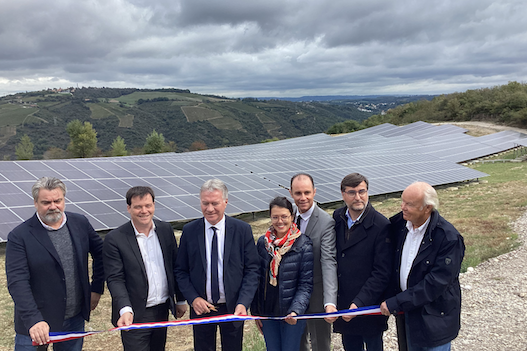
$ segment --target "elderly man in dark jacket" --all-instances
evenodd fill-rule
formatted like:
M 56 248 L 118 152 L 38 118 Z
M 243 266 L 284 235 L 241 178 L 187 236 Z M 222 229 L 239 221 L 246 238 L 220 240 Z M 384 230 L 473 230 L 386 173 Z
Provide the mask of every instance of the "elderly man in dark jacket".
M 402 195 L 402 212 L 391 218 L 394 236 L 395 258 L 394 285 L 398 293 L 381 304 L 381 312 L 385 315 L 403 313 L 405 314 L 397 316 L 398 337 L 400 350 L 411 350 L 443 351 L 450 350 L 451 341 L 458 335 L 460 326 L 461 293 L 458 279 L 465 249 L 463 239 L 457 230 L 438 213 L 437 208 L 439 203 L 436 191 L 428 183 L 418 182 L 407 187 Z
M 346 206 L 336 210 L 334 214 L 337 245 L 338 282 L 339 286 L 337 302 L 339 310 L 380 304 L 389 285 L 391 273 L 392 250 L 389 238 L 390 222 L 381 214 L 375 210 L 368 200 L 368 179 L 362 175 L 355 172 L 344 177 L 341 183 L 341 192 Z M 387 329 L 387 316 L 362 316 L 356 317 L 346 316 L 334 322 L 334 331 L 342 334 L 342 342 L 346 351 L 358 350 L 362 351 L 365 343 L 367 351 L 379 351 L 383 349 L 382 333 Z

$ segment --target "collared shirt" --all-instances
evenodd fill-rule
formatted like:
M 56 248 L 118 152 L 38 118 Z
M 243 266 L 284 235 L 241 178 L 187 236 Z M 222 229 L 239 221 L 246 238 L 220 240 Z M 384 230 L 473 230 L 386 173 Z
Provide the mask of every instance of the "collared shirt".
M 316 205 L 314 201 L 313 204 L 310 209 L 303 213 L 299 213 L 298 209 L 297 207 L 297 211 L 295 215 L 295 224 L 297 221 L 299 215 L 300 217 L 300 226 L 298 229 L 303 233 L 305 233 L 307 226 L 312 215 Z M 336 305 L 332 303 L 327 303 L 323 305 L 326 307 L 329 305 L 336 307 Z
M 346 213 L 348 229 L 352 227 L 356 222 L 360 220 L 364 212 L 364 209 L 357 218 L 356 220 L 353 220 L 349 212 L 349 208 L 347 208 Z M 366 210 L 366 207 L 365 208 Z
M 61 228 L 65 225 L 67 220 L 66 213 L 64 212 L 63 211 L 62 222 L 58 229 L 57 227 L 56 229 L 44 223 L 37 212 L 36 211 L 37 217 L 45 229 L 51 231 L 57 230 Z
M 146 272 L 148 284 L 148 291 L 146 307 L 152 307 L 166 302 L 169 297 L 168 282 L 165 269 L 163 256 L 158 236 L 157 236 L 155 224 L 152 221 L 152 227 L 148 235 L 138 232 L 132 221 L 131 221 L 135 234 L 136 238 L 142 257 Z M 131 306 L 125 306 L 120 311 L 120 315 L 121 315 L 127 312 L 133 312 Z
M 217 235 L 218 253 L 218 279 L 220 296 L 218 303 L 226 303 L 223 275 L 223 264 L 225 240 L 225 216 L 219 221 L 219 222 L 212 226 L 205 218 L 205 242 L 207 262 L 207 278 L 206 285 L 207 301 L 212 304 L 211 281 L 211 256 L 212 240 L 214 232 L 211 227 L 217 228 L 216 235 Z
M 301 219 L 300 222 L 300 226 L 298 229 L 303 233 L 305 233 L 310 218 L 314 210 L 315 206 L 316 206 L 314 202 L 313 203 L 310 209 L 303 213 L 299 213 L 298 208 L 295 217 L 295 224 L 297 221 L 299 215 Z
M 412 223 L 408 220 L 406 224 L 408 231 L 403 247 L 401 260 L 400 273 L 400 286 L 402 291 L 405 291 L 407 288 L 407 282 L 410 271 L 414 261 L 418 253 L 421 244 L 430 221 L 430 216 L 424 224 L 417 228 L 414 228 Z

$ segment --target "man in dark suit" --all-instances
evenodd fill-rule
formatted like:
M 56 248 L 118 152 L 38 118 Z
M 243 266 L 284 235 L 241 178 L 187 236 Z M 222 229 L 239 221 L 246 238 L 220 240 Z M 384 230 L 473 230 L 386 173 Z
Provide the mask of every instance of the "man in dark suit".
M 89 320 L 90 313 L 97 305 L 104 288 L 104 277 L 102 257 L 102 240 L 84 216 L 69 212 L 64 212 L 66 188 L 63 182 L 56 178 L 42 177 L 33 185 L 32 190 L 36 212 L 34 216 L 18 226 L 9 234 L 6 250 L 6 268 L 8 288 L 15 304 L 15 351 L 36 350 L 32 345 L 32 340 L 41 345 L 49 343 L 49 332 L 84 331 L 84 320 Z M 54 350 L 81 351 L 84 339 L 80 339 L 58 343 L 53 346 Z M 91 286 L 88 275 L 88 252 L 93 257 L 93 272 Z
M 103 252 L 105 273 L 108 287 L 112 296 L 112 323 L 116 326 L 125 326 L 136 323 L 168 321 L 169 310 L 179 319 L 186 311 L 186 304 L 176 284 L 174 275 L 177 253 L 177 244 L 171 224 L 153 219 L 155 210 L 154 193 L 150 187 L 136 186 L 129 189 L 126 195 L 126 202 L 131 221 L 112 231 L 105 236 Z M 167 328 L 153 328 L 151 329 L 139 329 L 120 332 L 125 351 L 160 351 L 165 349 Z M 174 299 L 175 294 L 179 300 L 178 304 Z
M 204 217 L 187 224 L 183 228 L 176 270 L 178 285 L 191 306 L 191 318 L 206 317 L 224 314 L 246 315 L 255 294 L 258 282 L 258 256 L 251 228 L 247 223 L 224 215 L 228 200 L 228 189 L 221 180 L 211 179 L 204 183 L 200 191 L 201 209 Z M 228 322 L 215 324 L 199 325 L 193 327 L 195 351 L 216 350 L 216 330 L 220 328 L 222 351 L 235 351 L 242 350 L 243 322 Z
M 388 317 L 391 312 L 396 316 L 399 349 L 413 351 L 425 350 L 434 351 L 450 351 L 451 341 L 457 337 L 460 327 L 461 294 L 459 275 L 465 249 L 463 238 L 455 228 L 438 213 L 437 209 L 439 202 L 435 189 L 429 184 L 422 182 L 417 182 L 408 186 L 402 193 L 402 211 L 390 219 L 392 221 L 395 253 L 395 262 L 393 274 L 396 295 L 381 303 L 381 312 Z M 402 316 L 397 314 L 403 310 Z
M 312 240 L 314 261 L 313 276 L 313 291 L 311 295 L 309 307 L 306 313 L 336 312 L 338 282 L 337 281 L 337 270 L 334 221 L 329 214 L 317 206 L 314 200 L 316 190 L 312 177 L 304 172 L 292 176 L 290 187 L 290 193 L 295 202 L 296 208 L 295 222 L 301 231 Z M 331 324 L 335 319 L 329 318 L 325 320 L 321 319 L 308 320 L 301 342 L 301 351 L 306 351 L 310 349 L 320 351 L 331 351 Z
M 333 217 L 336 223 L 338 276 L 339 286 L 338 309 L 352 309 L 379 304 L 383 301 L 390 282 L 391 274 L 392 252 L 389 236 L 391 223 L 370 204 L 368 194 L 369 183 L 366 177 L 357 173 L 352 173 L 343 178 L 341 182 L 341 193 L 346 206 L 335 211 Z M 367 351 L 383 351 L 383 333 L 387 328 L 387 317 L 381 316 L 361 316 L 355 317 L 345 316 L 333 323 L 335 332 L 342 334 L 342 342 L 346 351 L 362 351 L 365 344 Z

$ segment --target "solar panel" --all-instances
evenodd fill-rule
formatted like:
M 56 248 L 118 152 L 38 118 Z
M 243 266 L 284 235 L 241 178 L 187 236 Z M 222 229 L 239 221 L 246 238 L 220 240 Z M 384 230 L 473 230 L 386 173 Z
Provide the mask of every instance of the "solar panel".
M 370 179 L 370 194 L 375 195 L 400 191 L 413 181 L 420 180 L 435 185 L 452 183 L 487 176 L 481 172 L 461 166 L 459 162 L 506 150 L 526 142 L 526 135 L 515 132 L 503 132 L 481 137 L 473 137 L 463 134 L 464 128 L 446 125 L 436 126 L 421 121 L 402 127 L 386 124 L 335 137 L 324 134 L 319 134 L 267 143 L 183 153 L 170 153 L 109 158 L 20 161 L 0 161 L 0 239 L 5 241 L 10 230 L 34 214 L 31 187 L 37 179 L 43 176 L 55 176 L 64 181 L 67 187 L 66 209 L 86 215 L 96 230 L 113 229 L 129 219 L 124 196 L 132 185 L 149 185 L 154 189 L 156 196 L 156 217 L 166 221 L 190 220 L 202 216 L 199 203 L 199 188 L 209 178 L 220 178 L 229 187 L 229 201 L 226 212 L 231 214 L 266 210 L 271 199 L 278 195 L 287 196 L 291 176 L 299 172 L 312 173 L 317 189 L 316 200 L 322 204 L 341 200 L 340 180 L 350 172 L 361 172 Z

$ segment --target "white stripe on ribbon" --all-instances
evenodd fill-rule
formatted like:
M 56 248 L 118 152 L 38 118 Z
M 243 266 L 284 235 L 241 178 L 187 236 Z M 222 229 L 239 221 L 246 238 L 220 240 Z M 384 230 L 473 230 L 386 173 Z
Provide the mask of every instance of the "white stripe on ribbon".
M 166 327 L 205 324 L 227 322 L 265 319 L 282 320 L 286 317 L 264 317 L 244 315 L 237 315 L 229 314 L 219 316 L 199 318 L 195 319 L 174 321 L 170 321 L 150 323 L 137 323 L 126 326 L 113 328 L 108 331 L 125 330 L 129 330 Z M 307 314 L 291 317 L 297 319 L 317 319 L 329 317 L 354 316 L 365 315 L 381 315 L 380 306 L 369 306 L 360 308 L 344 310 L 329 313 Z M 90 332 L 49 332 L 50 343 L 54 343 L 76 339 L 95 334 L 102 333 L 107 331 L 88 331 Z M 34 347 L 38 345 L 33 342 Z

